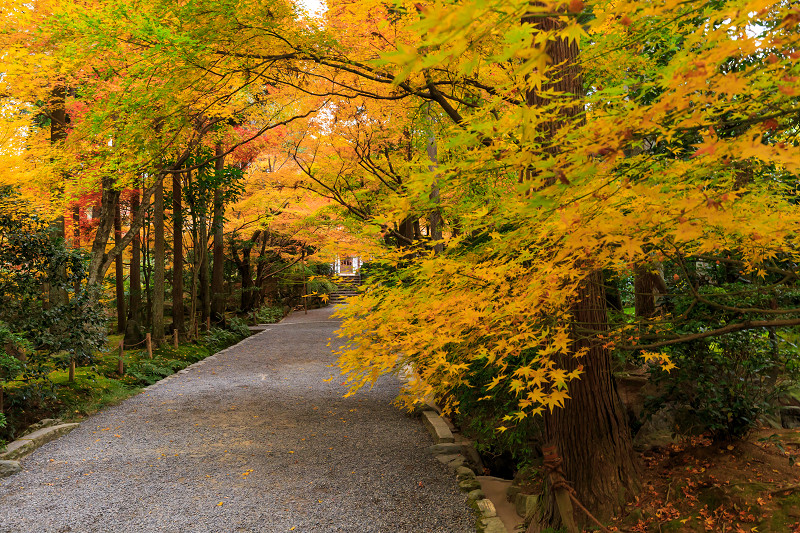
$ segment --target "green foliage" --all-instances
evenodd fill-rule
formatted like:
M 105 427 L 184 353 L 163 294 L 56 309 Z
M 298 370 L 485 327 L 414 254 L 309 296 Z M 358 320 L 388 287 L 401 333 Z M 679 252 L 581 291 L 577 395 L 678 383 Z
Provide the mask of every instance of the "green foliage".
M 458 403 L 454 418 L 464 434 L 473 440 L 477 451 L 487 460 L 497 459 L 502 457 L 509 458 L 513 464 L 507 465 L 513 470 L 509 474 L 532 463 L 541 447 L 541 440 L 543 430 L 541 417 L 527 417 L 510 424 L 504 421 L 505 415 L 516 410 L 518 399 L 514 394 L 507 390 L 491 391 L 487 389 L 500 372 L 497 368 L 474 362 L 470 371 L 475 375 L 470 384 L 463 384 L 454 389 L 454 396 Z M 501 432 L 496 429 L 502 424 L 509 426 L 507 430 Z
M 242 337 L 236 332 L 226 329 L 212 327 L 209 331 L 204 334 L 203 338 L 203 342 L 212 352 L 216 352 L 239 341 Z
M 187 366 L 185 362 L 171 359 L 157 361 L 143 360 L 129 363 L 126 372 L 126 378 L 132 379 L 135 385 L 144 386 L 152 384 L 166 377 Z
M 245 321 L 237 317 L 233 317 L 228 320 L 227 325 L 228 329 L 235 334 L 242 338 L 248 337 L 250 335 L 250 331 Z
M 651 378 L 661 392 L 659 396 L 649 399 L 645 406 L 650 414 L 666 406 L 674 413 L 676 433 L 684 435 L 694 435 L 709 432 L 716 441 L 742 437 L 757 425 L 759 418 L 773 410 L 776 402 L 799 376 L 798 363 L 794 355 L 782 347 L 775 333 L 761 329 L 730 334 L 716 339 L 690 342 L 670 350 L 670 357 L 677 368 L 668 373 L 657 366 L 650 369 Z
M 258 323 L 277 323 L 282 319 L 284 315 L 282 307 L 265 305 L 263 306 L 255 312 L 255 316 Z

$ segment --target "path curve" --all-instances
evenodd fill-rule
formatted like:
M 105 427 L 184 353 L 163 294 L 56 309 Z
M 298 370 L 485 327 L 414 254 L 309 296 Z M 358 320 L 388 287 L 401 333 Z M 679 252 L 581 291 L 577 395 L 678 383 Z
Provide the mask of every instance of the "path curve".
M 0 481 L 0 533 L 178 532 L 384 532 L 388 533 L 471 532 L 475 521 L 451 473 L 424 449 L 433 443 L 421 423 L 389 405 L 397 392 L 397 381 L 385 377 L 371 390 L 344 399 L 328 342 L 338 324 L 329 308 L 294 314 L 265 331 L 151 387 L 139 395 L 89 418 L 70 434 L 44 446 L 22 461 L 25 471 Z

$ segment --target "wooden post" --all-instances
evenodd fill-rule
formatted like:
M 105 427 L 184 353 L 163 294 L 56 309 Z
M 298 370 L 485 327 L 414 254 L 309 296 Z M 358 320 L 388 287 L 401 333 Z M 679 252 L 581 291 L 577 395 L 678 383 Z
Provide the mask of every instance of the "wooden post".
M 76 365 L 75 360 L 74 358 L 70 358 L 70 363 L 68 373 L 68 380 L 69 382 L 73 382 L 75 378 L 75 371 Z
M 207 331 L 210 331 L 211 327 L 211 318 L 210 315 L 207 319 L 206 325 Z
M 148 332 L 146 335 L 146 342 L 149 359 L 153 359 L 153 355 L 152 342 L 151 333 Z
M 572 503 L 568 489 L 564 487 L 565 480 L 557 468 L 547 468 L 547 465 L 560 465 L 561 462 L 556 445 L 549 445 L 542 448 L 544 463 L 548 472 L 551 490 L 553 490 L 558 510 L 567 533 L 580 533 L 575 521 Z
M 177 329 L 173 329 L 173 344 L 175 349 L 177 350 L 179 345 L 179 335 Z
M 119 354 L 117 371 L 120 376 L 124 376 L 124 339 L 121 339 L 119 345 Z
M 194 338 L 196 341 L 199 337 L 198 326 L 198 321 L 195 317 L 194 324 Z

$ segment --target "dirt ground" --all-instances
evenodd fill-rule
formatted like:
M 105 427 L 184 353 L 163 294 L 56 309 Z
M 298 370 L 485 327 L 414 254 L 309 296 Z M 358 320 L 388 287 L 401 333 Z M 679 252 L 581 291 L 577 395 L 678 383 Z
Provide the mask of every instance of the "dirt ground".
M 651 449 L 641 455 L 643 468 L 643 489 L 637 501 L 629 505 L 625 513 L 613 523 L 612 531 L 643 533 L 694 532 L 800 532 L 800 430 L 766 429 L 755 432 L 746 440 L 734 443 L 714 443 L 701 438 Z

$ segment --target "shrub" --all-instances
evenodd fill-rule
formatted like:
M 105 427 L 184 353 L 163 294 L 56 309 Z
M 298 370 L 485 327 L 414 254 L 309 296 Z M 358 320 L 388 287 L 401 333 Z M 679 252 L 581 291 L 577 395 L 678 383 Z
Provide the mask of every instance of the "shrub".
M 775 333 L 762 329 L 734 333 L 714 339 L 690 342 L 670 350 L 670 357 L 677 368 L 668 373 L 657 367 L 650 368 L 651 378 L 661 392 L 657 397 L 651 398 L 646 402 L 646 413 L 651 414 L 665 407 L 673 413 L 676 433 L 684 435 L 710 434 L 715 441 L 744 437 L 757 423 L 759 419 L 773 409 L 777 401 L 798 378 L 798 364 L 791 353 L 781 348 Z
M 255 316 L 258 323 L 278 323 L 284 316 L 282 307 L 265 305 L 256 311 Z

